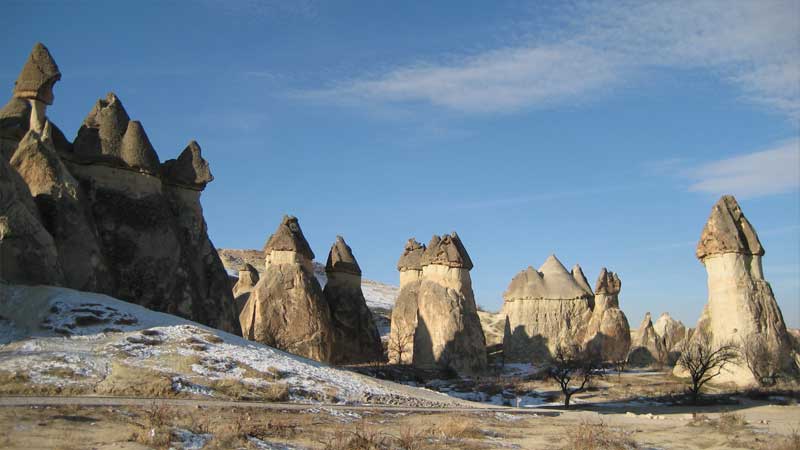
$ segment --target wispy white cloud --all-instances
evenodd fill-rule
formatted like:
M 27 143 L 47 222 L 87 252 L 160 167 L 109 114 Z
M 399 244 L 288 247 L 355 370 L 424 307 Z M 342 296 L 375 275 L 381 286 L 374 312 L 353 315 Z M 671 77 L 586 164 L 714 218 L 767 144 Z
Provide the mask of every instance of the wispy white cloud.
M 358 76 L 306 95 L 339 102 L 423 102 L 461 112 L 478 113 L 506 112 L 586 99 L 631 78 L 638 70 L 655 67 L 678 67 L 710 70 L 722 79 L 739 87 L 743 97 L 794 118 L 800 117 L 800 23 L 800 3 L 793 0 L 736 1 L 732 0 L 702 0 L 693 2 L 675 1 L 579 3 L 574 7 L 564 9 L 574 16 L 562 23 L 572 23 L 567 29 L 553 30 L 558 39 L 545 41 L 539 36 L 527 45 L 491 50 L 483 53 L 400 67 L 376 75 Z
M 686 173 L 696 181 L 689 187 L 690 191 L 703 192 L 717 194 L 732 194 L 742 197 L 752 197 L 793 191 L 800 188 L 800 139 L 793 139 L 766 150 L 707 163 Z

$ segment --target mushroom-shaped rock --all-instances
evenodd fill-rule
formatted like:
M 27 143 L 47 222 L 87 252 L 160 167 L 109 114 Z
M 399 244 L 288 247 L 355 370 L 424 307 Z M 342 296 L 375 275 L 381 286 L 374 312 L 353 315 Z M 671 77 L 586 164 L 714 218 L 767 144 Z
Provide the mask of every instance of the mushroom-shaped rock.
M 504 305 L 501 313 L 509 318 L 509 332 L 504 337 L 504 354 L 507 362 L 525 362 L 548 359 L 559 343 L 579 344 L 583 341 L 587 325 L 592 313 L 593 297 L 586 281 L 586 286 L 581 286 L 581 271 L 569 272 L 555 255 L 550 255 L 538 270 L 530 267 L 515 275 L 504 295 Z
M 425 245 L 419 243 L 413 238 L 409 238 L 398 261 L 397 267 L 400 272 L 400 290 L 392 310 L 391 325 L 388 347 L 389 358 L 391 362 L 402 364 L 411 364 L 413 357 L 413 343 L 414 334 L 417 324 L 418 300 L 419 289 L 422 281 L 422 266 L 421 262 L 422 256 L 426 249 Z
M 580 287 L 584 289 L 587 293 L 591 294 L 593 293 L 588 281 L 580 265 L 579 264 L 575 264 L 572 269 L 572 274 L 573 278 Z
M 447 368 L 466 373 L 477 373 L 483 371 L 486 367 L 485 337 L 482 330 L 472 289 L 469 271 L 473 266 L 468 254 L 457 234 L 453 233 L 432 239 L 422 258 L 423 272 L 418 298 L 418 317 L 414 337 L 413 364 L 420 368 Z
M 201 148 L 197 142 L 192 140 L 182 152 L 176 160 L 168 160 L 162 164 L 162 173 L 166 181 L 175 184 L 201 190 L 210 182 L 214 180 L 208 163 L 202 156 Z
M 121 154 L 121 148 L 122 140 L 127 131 L 130 118 L 118 97 L 113 93 L 108 93 L 105 99 L 99 99 L 85 119 L 78 133 L 74 143 L 74 151 L 77 156 L 91 160 L 107 159 L 122 165 Z
M 122 138 L 120 156 L 123 162 L 129 167 L 154 175 L 158 173 L 160 164 L 159 159 L 142 126 L 139 121 L 132 120 L 128 122 L 126 131 Z
M 380 337 L 371 312 L 367 306 L 361 287 L 361 271 L 351 249 L 340 235 L 330 249 L 325 270 L 327 278 L 323 293 L 330 308 L 333 330 L 333 339 L 332 362 L 338 364 L 347 364 L 379 361 L 383 359 L 383 352 Z
M 473 267 L 473 264 L 457 233 L 453 232 L 449 235 L 437 236 L 433 236 L 427 248 L 422 255 L 421 262 L 422 266 L 433 265 L 440 265 L 457 268 L 463 268 L 470 271 Z
M 240 314 L 248 298 L 250 293 L 256 285 L 260 279 L 258 271 L 250 264 L 246 263 L 239 273 L 238 279 L 233 288 L 233 293 L 237 314 Z
M 341 236 L 337 236 L 335 241 L 330 250 L 326 264 L 326 273 L 334 272 L 341 273 L 347 273 L 360 276 L 361 274 L 361 270 L 350 248 Z
M 53 88 L 54 84 L 61 79 L 61 74 L 58 67 L 47 48 L 42 43 L 36 43 L 15 83 L 14 90 L 14 97 L 41 101 L 48 105 L 52 104 L 54 99 Z
M 264 246 L 263 251 L 268 254 L 274 251 L 284 251 L 295 252 L 310 261 L 314 259 L 314 254 L 305 238 L 301 229 L 297 218 L 293 216 L 285 215 L 277 229 L 270 237 Z
M 244 337 L 302 356 L 320 361 L 330 362 L 332 355 L 333 329 L 329 307 L 312 267 L 313 253 L 304 237 L 296 217 L 284 216 L 277 229 L 268 240 L 264 248 L 265 256 L 265 269 L 239 316 Z
M 697 258 L 702 260 L 709 256 L 718 254 L 733 253 L 762 256 L 765 252 L 759 240 L 755 230 L 744 215 L 737 201 L 733 196 L 725 195 L 714 205 L 710 216 L 702 232 L 696 251 Z
M 626 359 L 631 343 L 631 339 L 629 323 L 625 315 L 619 307 L 618 295 L 621 289 L 621 281 L 615 273 L 603 267 L 596 283 L 594 306 L 591 318 L 588 324 L 585 341 L 587 347 L 597 352 L 605 361 L 619 361 Z
M 421 244 L 413 238 L 409 238 L 405 246 L 404 250 L 397 264 L 397 268 L 399 271 L 412 270 L 422 270 L 422 257 L 426 249 L 425 245 Z
M 615 295 L 619 293 L 621 289 L 621 282 L 617 275 L 613 272 L 609 272 L 605 267 L 603 267 L 596 283 L 595 292 L 596 294 Z

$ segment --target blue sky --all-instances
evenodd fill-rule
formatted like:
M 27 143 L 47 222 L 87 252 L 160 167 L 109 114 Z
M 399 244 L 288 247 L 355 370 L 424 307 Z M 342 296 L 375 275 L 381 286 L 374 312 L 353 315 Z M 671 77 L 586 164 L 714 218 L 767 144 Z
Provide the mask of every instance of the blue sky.
M 346 237 L 368 278 L 397 283 L 395 263 L 408 236 L 427 242 L 432 234 L 457 230 L 474 260 L 473 285 L 479 303 L 496 310 L 513 275 L 529 265 L 537 267 L 553 252 L 569 267 L 579 262 L 593 283 L 602 265 L 619 273 L 623 283 L 621 305 L 634 327 L 648 310 L 656 316 L 665 310 L 693 327 L 707 298 L 705 270 L 694 257 L 694 247 L 713 204 L 723 192 L 736 195 L 767 250 L 764 269 L 790 327 L 800 324 L 800 2 L 781 2 L 424 2 L 208 1 L 189 2 L 16 2 L 3 2 L 0 81 L 10 95 L 15 78 L 35 41 L 48 45 L 63 73 L 49 116 L 71 139 L 96 100 L 111 90 L 118 94 L 132 118 L 141 121 L 162 160 L 175 157 L 191 138 L 199 141 L 216 177 L 202 196 L 212 241 L 219 247 L 260 248 L 286 212 L 297 216 L 319 260 L 323 261 L 337 233 Z

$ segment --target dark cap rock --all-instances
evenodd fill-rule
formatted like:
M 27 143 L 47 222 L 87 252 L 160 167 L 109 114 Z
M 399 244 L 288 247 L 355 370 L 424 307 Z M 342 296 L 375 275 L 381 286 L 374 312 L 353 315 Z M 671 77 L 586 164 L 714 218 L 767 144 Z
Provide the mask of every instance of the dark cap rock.
M 270 237 L 266 243 L 263 250 L 266 255 L 274 250 L 279 251 L 294 251 L 304 256 L 310 260 L 314 260 L 314 254 L 305 238 L 301 229 L 297 218 L 293 216 L 285 215 L 277 229 Z
M 332 246 L 329 253 L 325 268 L 326 272 L 339 272 L 348 273 L 356 275 L 361 275 L 361 270 L 350 248 L 341 236 L 337 236 L 335 242 Z
M 85 119 L 78 133 L 74 143 L 75 155 L 93 160 L 100 159 L 104 156 L 121 161 L 119 153 L 123 137 L 127 131 L 130 118 L 118 97 L 113 93 L 108 93 L 105 99 L 99 99 Z
M 16 98 L 34 99 L 45 103 L 49 105 L 53 103 L 54 98 L 53 89 L 54 84 L 61 79 L 61 74 L 48 49 L 42 43 L 36 43 L 30 55 L 16 81 L 13 93 Z
M 422 268 L 421 259 L 426 249 L 425 245 L 421 244 L 413 238 L 410 238 L 405 245 L 403 253 L 398 261 L 397 265 L 398 271 L 409 270 L 421 270 Z
M 619 293 L 621 289 L 621 282 L 618 276 L 613 272 L 608 271 L 604 266 L 601 271 L 596 283 L 595 292 L 597 294 L 601 294 L 614 295 Z
M 172 183 L 202 190 L 210 182 L 214 180 L 209 164 L 202 156 L 200 145 L 193 139 L 182 152 L 176 160 L 172 159 L 163 163 L 161 169 L 163 175 L 166 181 Z
M 157 174 L 159 170 L 160 164 L 158 156 L 143 128 L 139 121 L 129 121 L 127 125 L 127 129 L 121 142 L 121 146 L 120 157 L 126 166 L 152 174 Z
M 422 255 L 421 266 L 432 265 L 442 265 L 455 268 L 464 268 L 471 271 L 473 264 L 457 233 L 454 232 L 449 235 L 433 236 L 427 248 Z
M 696 250 L 696 257 L 701 260 L 711 255 L 729 253 L 736 253 L 763 256 L 765 252 L 758 238 L 756 231 L 744 215 L 737 201 L 733 196 L 725 195 L 713 207 L 709 218 L 703 229 Z

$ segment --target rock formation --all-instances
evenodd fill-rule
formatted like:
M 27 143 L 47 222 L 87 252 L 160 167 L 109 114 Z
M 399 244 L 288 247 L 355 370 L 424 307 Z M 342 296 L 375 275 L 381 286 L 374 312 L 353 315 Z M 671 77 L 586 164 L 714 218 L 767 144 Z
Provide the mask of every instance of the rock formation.
M 665 349 L 670 352 L 676 351 L 683 341 L 687 334 L 687 329 L 683 323 L 674 319 L 665 311 L 654 323 L 654 329 L 657 334 L 662 340 Z
M 403 252 L 397 264 L 400 275 L 400 290 L 393 309 L 391 319 L 391 326 L 388 349 L 390 361 L 401 364 L 410 364 L 413 359 L 413 345 L 414 335 L 417 325 L 417 315 L 419 290 L 422 280 L 422 256 L 427 248 L 411 237 L 406 244 Z
M 620 308 L 618 296 L 621 289 L 621 281 L 617 275 L 603 267 L 595 286 L 594 307 L 591 318 L 588 324 L 585 341 L 585 345 L 597 352 L 605 361 L 617 361 L 626 359 L 631 343 L 630 330 L 627 318 Z M 576 270 L 573 269 L 573 277 Z
M 197 167 L 208 167 L 194 142 L 163 176 L 157 155 L 139 122 L 131 121 L 118 98 L 111 93 L 97 104 L 80 129 L 74 145 L 68 141 L 57 127 L 46 119 L 45 106 L 53 102 L 52 86 L 62 76 L 46 48 L 38 43 L 16 82 L 13 99 L 0 112 L 0 148 L 4 162 L 10 161 L 16 180 L 22 176 L 28 192 L 17 191 L 16 200 L 28 205 L 30 214 L 24 219 L 19 207 L 14 208 L 12 233 L 3 245 L 3 255 L 10 255 L 27 246 L 32 253 L 0 267 L 6 280 L 13 283 L 43 282 L 104 293 L 157 310 L 175 314 L 234 333 L 239 333 L 229 281 L 219 258 L 208 237 L 199 197 L 211 174 L 200 173 L 196 182 L 186 183 L 183 177 L 170 174 L 192 172 Z M 30 261 L 38 254 L 42 262 L 36 267 L 49 272 L 30 277 Z M 56 264 L 51 263 L 52 245 L 56 251 Z M 29 242 L 21 246 L 17 239 L 23 237 Z M 31 218 L 39 220 L 39 227 Z
M 420 368 L 447 368 L 466 373 L 475 373 L 483 371 L 487 365 L 485 340 L 478 315 L 469 273 L 473 266 L 468 254 L 457 234 L 434 236 L 421 257 L 422 277 L 418 298 L 417 325 L 414 337 L 413 365 Z
M 337 364 L 349 364 L 379 361 L 383 359 L 383 352 L 380 336 L 374 322 L 372 314 L 368 307 L 361 288 L 361 270 L 350 248 L 341 236 L 337 236 L 330 250 L 325 269 L 327 281 L 323 290 L 323 294 L 329 306 L 333 328 L 333 346 L 331 362 Z
M 538 271 L 530 267 L 514 276 L 504 296 L 504 303 L 501 313 L 508 317 L 509 328 L 505 336 L 503 345 L 506 362 L 529 362 L 548 358 L 559 344 L 578 344 L 583 342 L 586 331 L 586 326 L 592 315 L 593 296 L 579 267 L 573 272 L 584 280 L 577 280 L 554 255 L 550 255 Z
M 251 293 L 240 315 L 240 321 L 244 337 L 305 357 L 326 362 L 331 361 L 333 332 L 329 307 L 323 296 L 322 289 L 313 272 L 312 263 L 314 256 L 295 217 L 284 216 L 281 223 L 265 244 L 265 271 Z
M 661 339 L 655 331 L 651 317 L 651 313 L 647 312 L 637 331 L 632 338 L 631 348 L 628 360 L 630 365 L 638 367 L 642 367 L 665 363 L 667 354 Z
M 251 264 L 246 264 L 239 272 L 238 278 L 233 288 L 233 294 L 236 307 L 237 313 L 240 314 L 249 297 L 250 294 L 260 279 L 258 271 Z
M 713 346 L 728 343 L 741 345 L 752 339 L 763 339 L 769 348 L 773 348 L 784 372 L 796 374 L 798 369 L 785 323 L 769 283 L 764 279 L 761 260 L 765 252 L 753 227 L 744 215 L 734 196 L 723 196 L 714 206 L 702 232 L 696 251 L 696 256 L 705 266 L 708 276 L 708 301 L 700 318 L 692 339 L 697 339 L 701 336 L 709 336 Z M 736 383 L 741 386 L 752 384 L 755 378 L 743 360 L 725 366 L 721 374 L 715 381 Z M 676 367 L 676 375 L 682 375 L 681 367 Z

